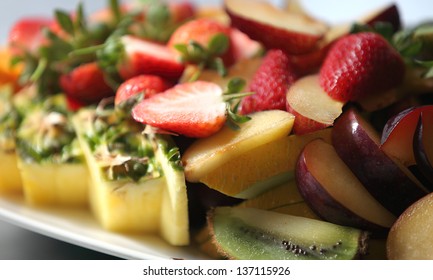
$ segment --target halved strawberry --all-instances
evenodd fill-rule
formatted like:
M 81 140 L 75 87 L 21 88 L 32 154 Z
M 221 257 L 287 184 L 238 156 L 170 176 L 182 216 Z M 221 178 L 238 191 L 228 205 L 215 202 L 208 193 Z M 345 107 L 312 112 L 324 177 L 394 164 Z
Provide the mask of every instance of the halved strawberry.
M 357 99 L 368 94 L 372 94 L 385 91 L 398 86 L 403 80 L 405 69 L 405 64 L 399 53 L 380 35 L 372 32 L 363 32 L 355 34 L 347 35 L 338 40 L 330 49 L 320 70 L 320 84 L 325 91 L 334 99 L 344 102 Z
M 213 39 L 217 35 L 222 34 L 226 36 L 228 40 L 228 45 L 226 49 L 218 56 L 222 58 L 225 66 L 233 65 L 234 59 L 234 55 L 233 48 L 231 40 L 231 31 L 230 27 L 226 26 L 220 22 L 212 19 L 202 18 L 189 21 L 177 28 L 173 34 L 172 34 L 168 43 L 168 47 L 177 53 L 178 49 L 176 46 L 181 45 L 187 46 L 192 42 L 200 44 L 203 48 L 208 50 L 209 45 Z M 181 55 L 183 53 L 178 53 Z
M 68 96 L 77 103 L 86 104 L 90 104 L 98 102 L 102 99 L 114 95 L 114 91 L 106 82 L 102 71 L 95 62 L 79 65 L 69 73 L 61 76 L 59 82 L 61 87 L 67 96 Z
M 227 106 L 223 96 L 223 90 L 217 84 L 201 81 L 198 81 L 190 83 L 180 84 L 164 92 L 143 100 L 133 108 L 132 113 L 133 118 L 137 121 L 163 130 L 168 131 L 189 137 L 197 138 L 210 136 L 220 130 L 224 124 L 227 118 L 226 114 Z
M 285 110 L 286 108 L 286 94 L 289 87 L 298 77 L 288 55 L 286 55 L 283 51 L 274 49 L 268 51 L 261 64 L 254 75 L 250 83 L 249 88 L 250 91 L 255 92 L 255 94 L 245 97 L 241 103 L 241 114 L 248 114 L 253 112 L 276 109 Z
M 9 32 L 8 40 L 8 44 L 11 49 L 13 54 L 18 55 L 24 52 L 34 53 L 42 44 L 47 41 L 42 32 L 43 28 L 48 28 L 53 24 L 53 20 L 51 18 L 41 17 L 26 17 L 17 21 L 12 27 Z
M 172 84 L 158 76 L 150 75 L 140 75 L 127 80 L 122 83 L 118 88 L 116 92 L 115 101 L 115 106 L 138 94 L 142 93 L 144 94 L 144 98 L 148 98 L 158 93 L 162 92 L 166 90 L 172 86 Z
M 172 80 L 177 80 L 182 74 L 185 68 L 184 64 L 178 61 L 176 54 L 169 48 L 163 45 L 144 40 L 128 35 L 121 37 L 120 42 L 123 48 L 123 56 L 119 58 L 118 65 L 118 69 L 119 73 L 124 80 L 126 80 L 135 76 L 144 74 L 155 75 Z

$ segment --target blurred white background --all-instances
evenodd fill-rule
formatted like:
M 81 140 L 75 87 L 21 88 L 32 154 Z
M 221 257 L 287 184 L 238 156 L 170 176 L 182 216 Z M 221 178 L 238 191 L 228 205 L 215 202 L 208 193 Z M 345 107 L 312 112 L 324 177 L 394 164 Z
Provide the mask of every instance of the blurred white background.
M 410 24 L 429 18 L 433 18 L 433 1 L 429 0 L 364 0 L 352 1 L 330 0 L 301 0 L 303 6 L 315 16 L 331 23 L 345 22 L 355 18 L 371 10 L 382 6 L 388 3 L 397 2 L 403 19 L 403 23 Z M 21 0 L 0 0 L 0 42 L 4 42 L 10 27 L 17 18 L 27 15 L 52 15 L 53 8 L 61 8 L 67 10 L 73 10 L 76 6 L 79 0 L 41 0 L 37 1 Z M 101 8 L 109 1 L 106 0 L 81 0 L 85 3 L 86 11 L 91 12 Z M 210 5 L 216 5 L 223 2 L 221 0 L 198 0 L 195 2 L 204 3 Z M 283 6 L 286 0 L 269 0 Z

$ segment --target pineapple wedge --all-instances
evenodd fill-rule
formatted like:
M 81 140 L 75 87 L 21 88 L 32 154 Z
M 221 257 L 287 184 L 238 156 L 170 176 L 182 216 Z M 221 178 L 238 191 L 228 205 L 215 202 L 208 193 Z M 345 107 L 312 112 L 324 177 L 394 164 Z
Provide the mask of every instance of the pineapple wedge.
M 18 159 L 17 165 L 21 175 L 24 196 L 26 201 L 31 205 L 44 206 L 50 205 L 61 206 L 86 207 L 88 203 L 88 172 L 73 128 L 66 110 L 64 96 L 54 96 L 28 110 L 17 130 L 16 138 Z
M 2 86 L 0 89 L 0 193 L 16 193 L 20 194 L 22 191 L 22 180 L 17 165 L 17 160 L 15 138 L 16 129 L 19 123 L 19 116 L 12 103 L 12 86 Z
M 78 138 L 86 158 L 91 177 L 90 190 L 90 204 L 93 212 L 102 227 L 110 231 L 144 233 L 158 234 L 170 244 L 178 246 L 189 244 L 189 232 L 187 200 L 185 181 L 178 152 L 168 137 L 149 135 L 142 135 L 142 126 L 129 118 L 124 118 L 113 110 L 103 110 L 83 109 L 72 119 L 78 134 Z

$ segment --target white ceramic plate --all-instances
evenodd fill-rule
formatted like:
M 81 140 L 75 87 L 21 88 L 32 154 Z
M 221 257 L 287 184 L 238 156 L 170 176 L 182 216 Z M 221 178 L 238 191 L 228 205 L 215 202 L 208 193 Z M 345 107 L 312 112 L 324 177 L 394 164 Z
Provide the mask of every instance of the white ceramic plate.
M 204 259 L 208 258 L 192 246 L 188 247 L 174 247 L 167 244 L 157 236 L 143 236 L 119 234 L 108 232 L 99 227 L 89 211 L 52 208 L 38 208 L 30 207 L 24 203 L 23 199 L 19 197 L 0 197 L 0 219 L 23 228 L 57 239 L 114 256 L 127 259 Z M 395 2 L 399 4 L 404 23 L 411 23 L 426 18 L 426 13 L 430 13 L 433 3 L 426 0 L 401 0 L 397 1 L 379 0 L 360 1 L 355 4 L 349 0 L 345 5 L 340 1 L 303 0 L 305 7 L 315 15 L 331 23 L 335 23 L 351 19 L 385 3 Z M 55 7 L 73 8 L 78 1 L 54 0 L 47 0 L 42 3 L 19 0 L 1 0 L 0 5 L 0 16 L 2 24 L 0 28 L 0 39 L 6 38 L 8 29 L 15 20 L 23 15 L 36 14 L 50 15 Z M 94 10 L 102 6 L 105 0 L 97 0 L 85 3 L 89 10 Z M 209 1 L 201 1 L 196 2 L 216 4 L 222 2 L 217 0 Z M 284 0 L 272 0 L 278 4 L 284 3 Z M 22 9 L 25 2 L 26 8 Z
M 101 228 L 88 210 L 49 208 L 38 208 L 27 206 L 21 196 L 12 197 L 0 197 L 0 219 L 26 229 L 63 241 L 114 256 L 126 259 L 210 259 L 192 246 L 186 247 L 177 247 L 171 246 L 158 237 L 149 235 L 131 235 L 109 232 Z

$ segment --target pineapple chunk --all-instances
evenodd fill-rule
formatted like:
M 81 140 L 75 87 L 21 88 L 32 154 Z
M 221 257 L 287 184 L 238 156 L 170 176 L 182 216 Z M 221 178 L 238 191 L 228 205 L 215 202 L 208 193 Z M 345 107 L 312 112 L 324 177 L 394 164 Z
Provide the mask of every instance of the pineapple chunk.
M 23 191 L 25 199 L 30 205 L 47 206 L 66 206 L 83 207 L 88 205 L 88 172 L 73 128 L 67 111 L 64 96 L 58 95 L 45 99 L 42 103 L 37 102 L 28 108 L 16 132 L 17 165 L 21 175 Z
M 190 240 L 189 231 L 188 202 L 185 180 L 185 178 L 180 160 L 180 155 L 169 137 L 158 136 L 155 140 L 157 144 L 156 157 L 162 168 L 166 182 L 166 187 L 164 188 L 161 207 L 161 234 L 171 245 L 188 245 Z
M 85 156 L 89 170 L 91 181 L 89 186 L 90 190 L 90 205 L 93 212 L 102 227 L 111 231 L 145 233 L 159 233 L 160 225 L 161 205 L 162 197 L 165 186 L 165 181 L 159 172 L 155 172 L 155 174 L 135 181 L 128 177 L 121 178 L 117 179 L 109 176 L 109 172 L 114 170 L 117 161 L 122 165 L 122 157 L 127 158 L 127 155 L 114 154 L 107 149 L 108 143 L 104 143 L 98 146 L 92 146 L 89 135 L 93 135 L 95 129 L 94 125 L 95 123 L 96 111 L 91 109 L 79 111 L 72 120 L 77 132 L 79 142 Z M 114 112 L 110 112 L 112 120 L 111 127 L 121 124 L 116 118 Z M 130 129 L 130 127 L 124 124 L 123 129 Z M 134 132 L 131 130 L 132 133 L 141 133 L 138 131 Z M 108 169 L 103 168 L 108 165 Z
M 56 205 L 80 207 L 85 207 L 88 203 L 88 174 L 87 167 L 83 164 L 74 163 L 68 164 L 46 163 L 41 164 L 37 163 L 29 163 L 19 159 L 18 164 L 21 173 L 23 184 L 24 196 L 27 202 L 32 205 Z
M 0 193 L 22 193 L 22 182 L 20 173 L 17 166 L 17 157 L 15 151 L 7 152 L 9 151 L 0 151 Z

